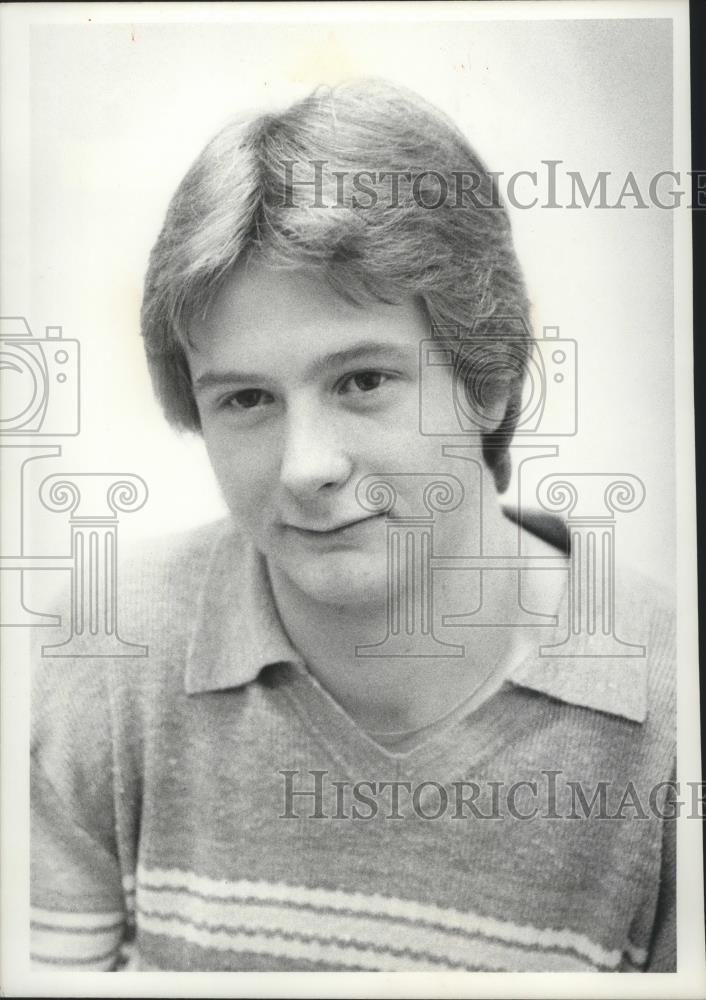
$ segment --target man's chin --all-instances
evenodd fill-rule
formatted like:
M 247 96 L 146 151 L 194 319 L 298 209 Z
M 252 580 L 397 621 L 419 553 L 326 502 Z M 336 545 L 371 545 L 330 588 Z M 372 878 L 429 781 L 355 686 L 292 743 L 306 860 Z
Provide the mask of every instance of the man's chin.
M 371 559 L 369 554 L 347 551 L 337 551 L 313 558 L 297 560 L 288 565 L 279 562 L 280 569 L 292 585 L 311 600 L 324 604 L 340 606 L 384 605 L 387 599 L 387 564 L 385 558 Z

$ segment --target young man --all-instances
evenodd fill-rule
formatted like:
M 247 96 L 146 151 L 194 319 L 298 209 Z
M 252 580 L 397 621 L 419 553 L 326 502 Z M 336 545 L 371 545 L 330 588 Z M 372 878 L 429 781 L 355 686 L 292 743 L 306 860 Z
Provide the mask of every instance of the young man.
M 511 474 L 508 449 L 519 416 L 529 348 L 527 297 L 494 181 L 452 123 L 414 96 L 383 84 L 357 83 L 319 91 L 283 113 L 234 122 L 208 145 L 180 184 L 151 257 L 143 308 L 143 333 L 154 386 L 172 423 L 201 432 L 232 519 L 155 546 L 132 563 L 120 586 L 123 629 L 149 646 L 149 658 L 42 660 L 34 706 L 33 954 L 38 967 L 114 968 L 129 927 L 133 927 L 135 968 L 199 970 L 671 970 L 675 963 L 673 830 L 666 809 L 645 810 L 651 788 L 671 777 L 674 737 L 670 616 L 644 582 L 633 580 L 622 609 L 648 651 L 642 673 L 598 657 L 580 671 L 570 657 L 542 664 L 538 649 L 565 634 L 568 566 L 565 552 L 505 516 L 498 498 Z M 457 620 L 479 604 L 478 572 L 435 572 L 433 600 L 401 526 L 425 524 L 434 510 L 434 556 L 509 556 L 518 552 L 550 560 L 553 569 L 524 574 L 521 604 L 560 623 L 528 628 L 516 620 L 518 574 L 498 573 L 482 597 L 493 625 L 473 628 Z M 445 427 L 459 386 L 479 419 L 478 461 L 463 461 L 422 426 Z M 431 382 L 420 364 L 420 345 L 435 336 L 449 357 Z M 394 631 L 394 656 L 374 647 Z M 445 644 L 428 651 L 434 628 Z

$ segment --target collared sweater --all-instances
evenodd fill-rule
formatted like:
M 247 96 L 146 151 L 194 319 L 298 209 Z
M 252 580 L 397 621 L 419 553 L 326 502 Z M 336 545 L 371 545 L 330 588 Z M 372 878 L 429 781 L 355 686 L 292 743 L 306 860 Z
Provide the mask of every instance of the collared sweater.
M 535 648 L 517 661 L 494 693 L 470 713 L 456 713 L 404 753 L 381 747 L 351 719 L 309 672 L 280 625 L 262 559 L 230 526 L 220 523 L 146 547 L 120 578 L 120 630 L 123 639 L 148 645 L 147 657 L 37 657 L 32 710 L 32 956 L 35 969 L 116 969 L 129 942 L 131 968 L 147 970 L 344 970 L 671 971 L 675 969 L 675 846 L 668 797 L 675 745 L 673 616 L 657 587 L 631 574 L 617 583 L 616 619 L 629 640 L 645 645 L 645 658 L 545 657 Z M 57 630 L 41 629 L 40 642 L 58 641 Z M 556 628 L 566 630 L 565 603 Z

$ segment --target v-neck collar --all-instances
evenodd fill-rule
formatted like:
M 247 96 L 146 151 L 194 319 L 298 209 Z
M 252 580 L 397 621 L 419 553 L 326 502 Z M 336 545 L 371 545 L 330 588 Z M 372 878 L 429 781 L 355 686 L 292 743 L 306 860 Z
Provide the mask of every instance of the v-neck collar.
M 534 697 L 527 690 L 506 681 L 475 709 L 442 725 L 420 743 L 401 753 L 381 746 L 358 725 L 307 670 L 291 671 L 289 682 L 280 688 L 301 720 L 302 726 L 321 748 L 323 761 L 334 761 L 336 769 L 335 779 L 350 782 L 410 782 L 414 788 L 425 782 L 447 785 L 484 775 L 487 762 L 495 758 L 502 747 L 523 739 L 526 734 L 537 731 L 551 718 L 550 703 L 547 699 Z

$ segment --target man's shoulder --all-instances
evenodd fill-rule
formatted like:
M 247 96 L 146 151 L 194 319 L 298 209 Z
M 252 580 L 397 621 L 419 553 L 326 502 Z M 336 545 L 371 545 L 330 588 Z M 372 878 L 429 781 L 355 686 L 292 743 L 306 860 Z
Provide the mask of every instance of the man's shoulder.
M 627 659 L 619 658 L 615 663 L 629 663 L 635 660 L 644 664 L 644 677 L 647 718 L 646 736 L 652 740 L 658 740 L 660 731 L 669 743 L 673 742 L 676 723 L 676 600 L 674 592 L 668 584 L 631 567 L 616 568 L 615 579 L 614 633 L 621 642 L 632 645 L 625 648 Z
M 562 701 L 618 719 L 622 732 L 627 722 L 641 747 L 651 745 L 656 753 L 671 753 L 674 736 L 676 667 L 674 599 L 667 586 L 625 565 L 598 579 L 587 574 L 577 582 L 569 573 L 556 638 L 542 653 L 520 665 L 516 679 Z
M 185 531 L 146 539 L 126 545 L 119 555 L 117 598 L 120 618 L 123 625 L 150 635 L 152 642 L 169 632 L 176 640 L 181 633 L 185 634 L 193 627 L 207 582 L 212 579 L 214 566 L 222 566 L 225 560 L 237 579 L 238 559 L 247 547 L 247 540 L 236 528 L 229 517 Z M 223 559 L 224 549 L 228 549 L 228 560 Z
M 232 547 L 235 552 L 246 545 L 246 540 L 235 528 L 230 518 L 225 518 L 184 531 L 128 542 L 119 555 L 119 595 L 122 600 L 149 600 L 150 596 L 163 600 L 169 596 L 193 596 L 205 578 L 215 554 L 225 545 Z
M 120 554 L 124 570 L 131 575 L 139 571 L 149 572 L 151 566 L 154 571 L 166 572 L 170 569 L 207 559 L 209 553 L 220 540 L 233 533 L 233 524 L 230 518 L 221 519 L 176 532 L 136 539 L 127 540 Z
M 676 598 L 674 590 L 666 582 L 658 580 L 633 567 L 616 567 L 613 585 L 615 600 L 615 628 L 618 633 L 624 631 L 640 635 L 634 640 L 626 637 L 627 641 L 636 641 L 644 645 L 651 640 L 653 644 L 661 636 L 666 640 L 673 639 L 676 619 Z M 650 655 L 649 647 L 645 652 Z
M 127 644 L 148 645 L 151 653 L 164 648 L 168 637 L 177 647 L 193 626 L 212 561 L 228 546 L 228 564 L 237 572 L 238 552 L 245 549 L 247 541 L 237 530 L 229 519 L 222 519 L 187 531 L 145 539 L 121 542 L 117 552 L 117 568 L 110 612 L 121 640 Z M 109 645 L 104 650 L 93 628 L 76 628 L 77 616 L 83 612 L 80 598 L 68 580 L 50 596 L 48 610 L 57 616 L 58 626 L 34 630 L 33 642 L 58 652 L 46 651 L 41 659 L 58 656 L 90 661 L 97 657 L 133 657 L 140 654 L 129 648 L 112 650 Z M 73 655 L 67 652 L 65 644 L 71 636 Z

